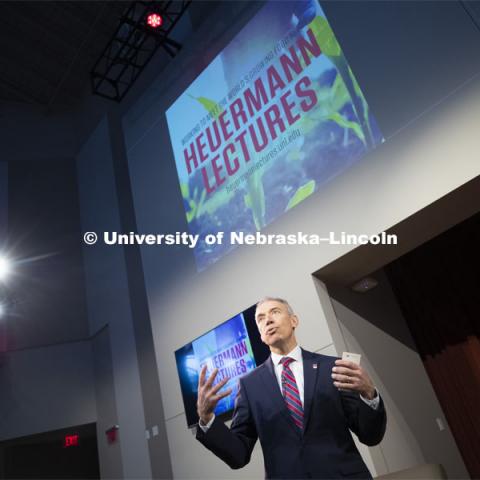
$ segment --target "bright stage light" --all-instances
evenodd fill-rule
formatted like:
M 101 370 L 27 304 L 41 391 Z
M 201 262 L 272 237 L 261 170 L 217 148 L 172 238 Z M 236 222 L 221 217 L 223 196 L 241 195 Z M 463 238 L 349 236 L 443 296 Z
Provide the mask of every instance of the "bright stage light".
M 147 16 L 147 24 L 152 28 L 157 28 L 161 26 L 163 22 L 162 18 L 159 14 L 155 13 L 152 13 Z
M 0 256 L 0 281 L 1 281 L 5 280 L 8 275 L 9 274 L 11 269 L 11 265 L 8 259 L 5 258 Z

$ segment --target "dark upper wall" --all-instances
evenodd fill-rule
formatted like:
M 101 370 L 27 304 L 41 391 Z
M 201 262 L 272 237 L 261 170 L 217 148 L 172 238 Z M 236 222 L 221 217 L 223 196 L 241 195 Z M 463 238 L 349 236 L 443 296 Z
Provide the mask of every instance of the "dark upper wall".
M 78 197 L 74 162 L 70 159 L 53 160 L 40 162 L 34 160 L 9 162 L 8 177 L 8 240 L 10 256 L 18 260 L 14 273 L 8 282 L 8 289 L 16 303 L 14 313 L 8 317 L 8 349 L 20 349 L 87 338 L 88 330 L 86 316 L 84 279 L 81 252 Z
M 64 111 L 60 110 L 48 112 L 44 108 L 34 105 L 15 103 L 8 103 L 0 102 L 0 160 L 10 162 L 19 160 L 36 161 L 73 157 L 76 146 L 76 131 L 74 127 L 74 115 L 71 110 Z
M 460 2 L 446 1 L 412 1 L 408 2 L 348 1 L 342 2 L 328 1 L 322 4 L 341 44 L 345 54 L 386 137 L 390 136 L 447 97 L 457 88 L 472 79 L 480 70 L 480 59 L 475 53 L 480 46 L 480 31 Z
M 87 332 L 87 323 L 85 315 L 85 291 L 81 257 L 80 222 L 75 166 L 73 157 L 76 149 L 76 134 L 73 111 L 59 109 L 49 112 L 37 105 L 1 102 L 0 107 L 0 158 L 8 168 L 8 204 L 7 211 L 8 223 L 5 238 L 9 254 L 20 261 L 15 267 L 16 274 L 9 279 L 7 287 L 16 304 L 13 317 L 8 319 L 8 349 L 19 349 L 86 338 Z M 25 260 L 33 257 L 37 259 L 33 262 Z

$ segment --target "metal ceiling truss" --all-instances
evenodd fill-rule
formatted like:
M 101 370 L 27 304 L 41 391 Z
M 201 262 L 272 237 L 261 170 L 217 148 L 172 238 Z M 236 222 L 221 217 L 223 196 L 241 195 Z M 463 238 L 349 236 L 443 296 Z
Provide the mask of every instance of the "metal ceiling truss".
M 120 102 L 138 78 L 157 50 L 161 47 L 173 58 L 183 46 L 168 36 L 193 0 L 176 0 L 174 1 L 134 1 L 121 18 L 118 27 L 91 71 L 91 81 L 93 94 Z M 162 26 L 154 29 L 146 25 L 146 16 L 154 11 L 163 18 Z

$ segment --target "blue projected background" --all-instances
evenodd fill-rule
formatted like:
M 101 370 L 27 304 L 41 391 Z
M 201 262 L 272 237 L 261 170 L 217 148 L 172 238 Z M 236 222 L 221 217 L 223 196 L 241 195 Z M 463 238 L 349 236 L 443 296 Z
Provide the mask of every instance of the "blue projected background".
M 232 411 L 239 386 L 238 379 L 244 375 L 268 358 L 269 352 L 268 348 L 261 342 L 254 318 L 255 307 L 253 306 L 223 323 L 179 349 L 175 353 L 178 372 L 188 425 L 192 426 L 197 422 L 196 405 L 200 369 L 205 365 L 207 366 L 207 377 L 209 377 L 214 369 L 218 369 L 215 384 L 227 376 L 229 380 L 224 389 L 232 388 L 232 393 L 219 402 L 215 410 L 215 415 L 222 415 Z
M 209 376 L 215 368 L 219 368 L 215 383 L 217 383 L 226 377 L 230 378 L 225 388 L 232 388 L 232 394 L 221 400 L 216 407 L 215 413 L 220 414 L 230 410 L 234 405 L 234 400 L 238 391 L 238 378 L 256 367 L 255 361 L 244 321 L 243 314 L 239 314 L 210 332 L 196 340 L 192 342 L 194 355 L 198 363 L 199 371 L 205 365 L 207 365 L 207 376 Z

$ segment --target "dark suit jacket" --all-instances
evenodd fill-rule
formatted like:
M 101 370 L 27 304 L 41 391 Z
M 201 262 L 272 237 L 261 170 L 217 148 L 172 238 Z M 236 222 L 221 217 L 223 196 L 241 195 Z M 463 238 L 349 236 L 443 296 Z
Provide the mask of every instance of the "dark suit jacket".
M 241 468 L 249 462 L 255 442 L 259 438 L 262 446 L 266 477 L 290 479 L 297 478 L 372 478 L 355 445 L 349 430 L 354 432 L 362 443 L 372 446 L 378 444 L 383 438 L 386 426 L 386 415 L 382 399 L 377 410 L 372 409 L 360 399 L 358 394 L 347 392 L 339 392 L 333 384 L 331 373 L 336 358 L 313 353 L 302 350 L 304 373 L 304 428 L 303 432 L 296 427 L 287 409 L 276 378 L 271 358 L 240 380 L 240 390 L 236 401 L 232 424 L 230 429 L 217 417 L 206 433 L 197 427 L 197 439 L 233 469 Z

